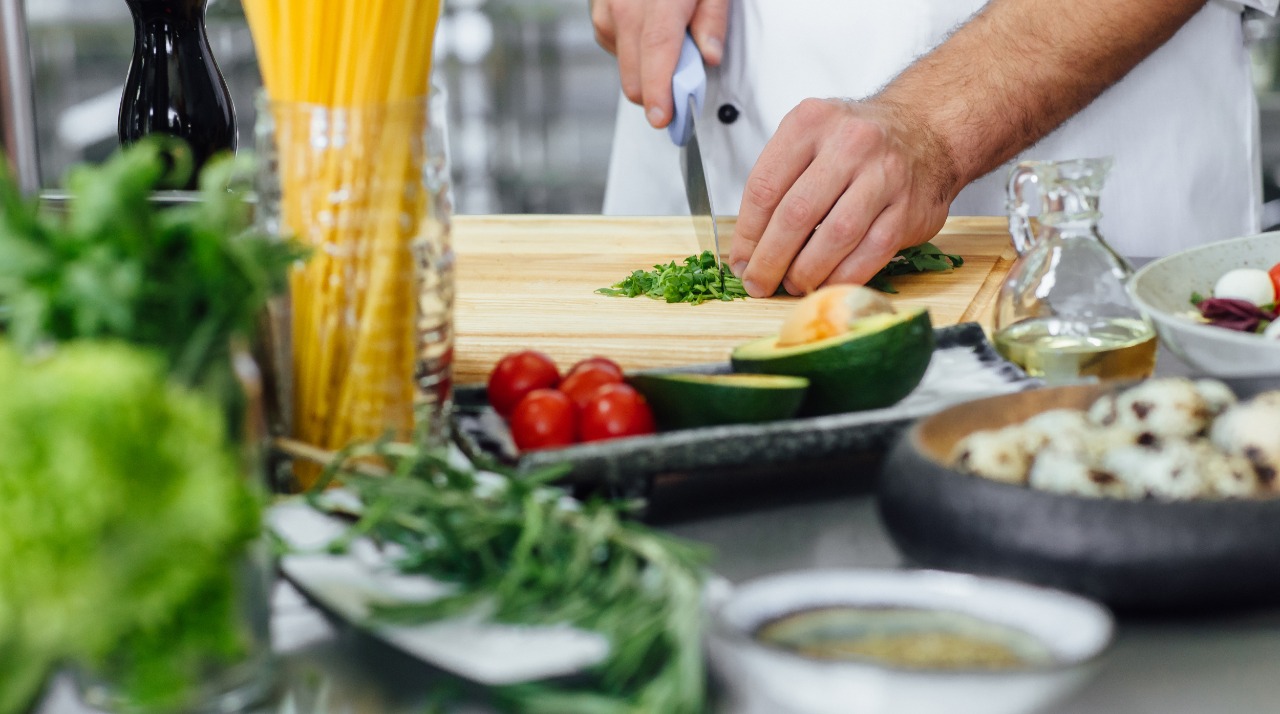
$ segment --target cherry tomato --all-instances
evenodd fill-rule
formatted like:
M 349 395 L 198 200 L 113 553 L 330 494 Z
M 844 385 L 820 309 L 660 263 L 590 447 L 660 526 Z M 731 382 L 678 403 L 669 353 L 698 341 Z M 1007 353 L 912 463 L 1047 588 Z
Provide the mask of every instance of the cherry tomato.
M 601 387 L 580 411 L 580 433 L 582 442 L 655 433 L 654 416 L 643 396 L 627 383 L 617 383 Z
M 567 396 L 555 389 L 541 388 L 529 392 L 517 405 L 511 415 L 510 426 L 515 443 L 522 451 L 570 445 L 575 443 L 577 435 L 577 421 L 576 408 Z
M 620 369 L 616 372 L 607 366 L 595 365 L 583 365 L 578 367 L 561 382 L 558 389 L 568 395 L 578 408 L 583 408 L 595 395 L 601 387 L 624 382 Z
M 508 417 L 517 404 L 528 394 L 536 389 L 553 387 L 561 380 L 558 370 L 551 358 L 540 352 L 527 350 L 510 354 L 502 358 L 495 366 L 489 377 L 487 393 L 489 402 L 500 415 Z
M 613 372 L 618 376 L 620 381 L 623 377 L 623 370 L 617 363 L 612 360 L 605 357 L 598 356 L 594 356 L 579 361 L 573 365 L 567 373 L 568 376 L 580 370 L 589 368 L 607 370 Z
M 1268 272 L 1274 287 L 1277 300 L 1280 301 L 1280 263 L 1275 264 L 1277 265 L 1272 266 Z

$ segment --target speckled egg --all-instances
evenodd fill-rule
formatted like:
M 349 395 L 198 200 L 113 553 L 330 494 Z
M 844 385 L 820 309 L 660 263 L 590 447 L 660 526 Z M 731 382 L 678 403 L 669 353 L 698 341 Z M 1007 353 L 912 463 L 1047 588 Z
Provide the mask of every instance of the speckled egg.
M 1194 382 L 1195 388 L 1204 400 L 1213 416 L 1219 415 L 1238 401 L 1236 396 L 1229 386 L 1217 379 L 1199 379 Z
M 1262 404 L 1273 406 L 1280 407 L 1280 390 L 1271 390 L 1256 395 L 1249 403 Z M 1280 324 L 1278 320 L 1276 324 Z
M 1090 408 L 1089 417 L 1096 424 L 1108 427 L 1114 426 L 1138 433 L 1142 445 L 1154 445 L 1167 440 L 1189 439 L 1205 432 L 1215 415 L 1214 407 L 1202 394 L 1193 381 L 1181 378 L 1148 380 L 1113 397 L 1102 397 Z
M 1226 454 L 1215 448 L 1207 441 L 1193 442 L 1198 457 L 1201 475 L 1214 495 L 1226 498 L 1245 498 L 1258 496 L 1264 494 L 1265 490 L 1252 464 L 1242 456 Z
M 1096 428 L 1089 420 L 1084 411 L 1067 409 L 1056 409 L 1037 414 L 1020 425 L 1007 428 L 1016 429 L 1022 434 L 1024 448 L 1032 454 L 1036 453 L 1045 448 L 1055 448 L 1067 451 L 1088 451 L 1092 436 Z
M 1280 472 L 1280 403 L 1267 396 L 1239 404 L 1231 408 L 1216 420 L 1210 434 L 1211 441 L 1219 449 L 1228 454 L 1244 457 L 1252 464 L 1261 483 L 1272 492 L 1280 491 L 1277 476 Z
M 1111 473 L 1092 465 L 1084 454 L 1079 452 L 1048 449 L 1038 454 L 1031 467 L 1028 479 L 1029 486 L 1051 492 L 1089 497 L 1112 497 L 1123 498 L 1130 495 L 1130 490 L 1126 483 Z
M 1015 426 L 1006 429 L 974 432 L 957 443 L 951 454 L 951 461 L 954 467 L 960 471 L 1011 484 L 1024 485 L 1027 481 L 1027 474 L 1031 464 L 1032 454 L 1024 446 L 1025 435 Z
M 1156 447 L 1132 446 L 1112 450 L 1103 456 L 1100 467 L 1124 482 L 1133 494 L 1166 500 L 1179 500 L 1203 497 L 1212 494 L 1200 467 L 1197 451 L 1190 443 L 1181 441 L 1169 441 Z

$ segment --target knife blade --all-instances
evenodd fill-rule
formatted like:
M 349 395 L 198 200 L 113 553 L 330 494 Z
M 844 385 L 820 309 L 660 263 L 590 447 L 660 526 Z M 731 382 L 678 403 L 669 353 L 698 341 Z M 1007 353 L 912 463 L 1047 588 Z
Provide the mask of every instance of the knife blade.
M 691 35 L 686 33 L 680 57 L 672 81 L 673 96 L 675 111 L 668 133 L 674 143 L 682 148 L 681 166 L 691 217 L 700 250 L 712 252 L 722 289 L 725 285 L 718 239 L 718 229 L 712 204 L 696 127 L 696 118 L 701 110 L 706 90 L 706 73 L 702 57 Z

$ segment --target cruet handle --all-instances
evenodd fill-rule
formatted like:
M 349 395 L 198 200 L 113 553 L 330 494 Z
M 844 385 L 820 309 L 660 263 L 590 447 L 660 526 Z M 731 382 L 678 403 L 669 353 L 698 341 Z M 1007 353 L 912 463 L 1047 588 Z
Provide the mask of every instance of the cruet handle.
M 1024 254 L 1034 242 L 1034 235 L 1031 229 L 1030 212 L 1030 205 L 1023 196 L 1024 186 L 1028 183 L 1037 183 L 1039 179 L 1037 169 L 1041 163 L 1034 161 L 1022 161 L 1011 170 L 1007 187 L 1007 200 L 1006 207 L 1008 214 L 1009 230 L 1016 252 L 1020 255 Z

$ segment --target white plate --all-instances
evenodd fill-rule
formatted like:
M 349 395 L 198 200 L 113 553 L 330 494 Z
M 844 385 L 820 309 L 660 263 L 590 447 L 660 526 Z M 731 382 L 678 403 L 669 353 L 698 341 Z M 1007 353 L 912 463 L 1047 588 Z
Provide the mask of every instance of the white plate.
M 477 615 L 414 626 L 379 624 L 369 619 L 371 605 L 431 601 L 448 593 L 449 586 L 423 576 L 403 576 L 390 565 L 386 554 L 368 541 L 357 541 L 346 554 L 325 554 L 325 546 L 345 531 L 347 524 L 296 499 L 272 507 L 268 513 L 268 526 L 298 553 L 284 556 L 280 564 L 283 574 L 318 605 L 431 665 L 485 685 L 496 686 L 539 680 L 576 673 L 605 659 L 610 647 L 602 635 L 567 626 L 525 626 L 496 624 Z

